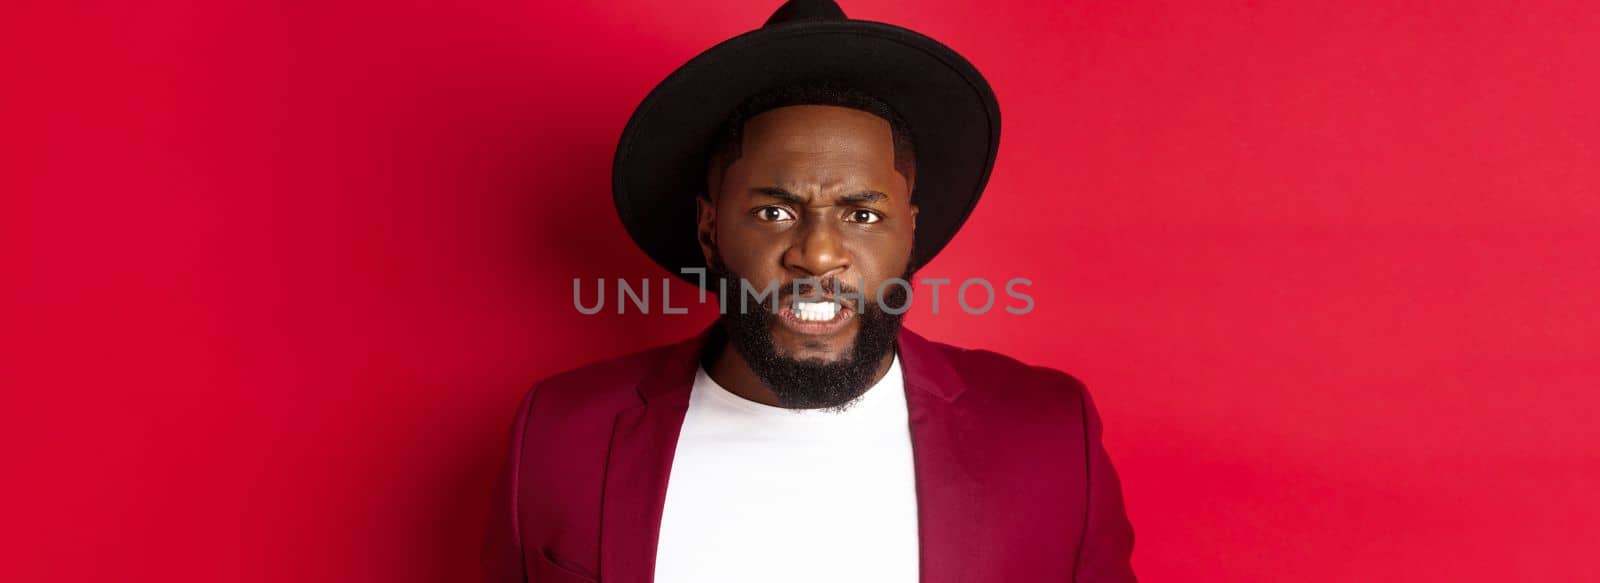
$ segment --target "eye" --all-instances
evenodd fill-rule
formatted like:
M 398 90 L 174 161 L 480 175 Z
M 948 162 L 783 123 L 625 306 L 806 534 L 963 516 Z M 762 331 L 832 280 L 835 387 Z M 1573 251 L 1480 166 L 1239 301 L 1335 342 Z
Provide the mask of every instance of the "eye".
M 780 206 L 766 206 L 755 209 L 754 214 L 759 220 L 767 222 L 774 222 L 786 220 L 793 220 L 794 216 L 788 209 Z
M 863 209 L 854 209 L 846 212 L 846 220 L 850 222 L 867 223 L 875 223 L 882 220 L 882 215 L 875 211 Z

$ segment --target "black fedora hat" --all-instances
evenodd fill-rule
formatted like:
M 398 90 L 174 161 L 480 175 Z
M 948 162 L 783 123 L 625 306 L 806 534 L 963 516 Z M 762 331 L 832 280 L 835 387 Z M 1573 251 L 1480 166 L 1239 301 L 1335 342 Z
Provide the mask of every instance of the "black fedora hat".
M 978 202 L 996 158 L 1000 128 L 999 108 L 991 87 L 971 63 L 944 44 L 912 30 L 880 22 L 848 19 L 833 0 L 788 0 L 760 28 L 719 43 L 679 67 L 652 90 L 633 113 L 620 138 L 613 165 L 613 193 L 616 209 L 632 239 L 658 264 L 694 283 L 699 278 L 679 273 L 680 268 L 706 267 L 696 236 L 696 194 L 704 192 L 709 152 L 716 134 L 732 111 L 751 95 L 793 84 L 820 82 L 851 87 L 884 101 L 904 122 L 915 144 L 918 170 L 912 200 L 919 208 L 911 265 L 917 268 L 931 260 L 954 236 Z

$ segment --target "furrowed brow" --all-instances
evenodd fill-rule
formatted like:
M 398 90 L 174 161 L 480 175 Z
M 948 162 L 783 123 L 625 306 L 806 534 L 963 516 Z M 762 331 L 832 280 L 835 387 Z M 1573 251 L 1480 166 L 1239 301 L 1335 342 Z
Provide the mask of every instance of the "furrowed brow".
M 804 199 L 798 195 L 777 187 L 755 187 L 750 190 L 752 193 L 778 199 L 793 204 L 804 204 Z
M 840 196 L 837 203 L 854 204 L 867 204 L 885 201 L 890 197 L 881 191 L 861 191 Z M 793 204 L 803 204 L 806 200 L 798 195 L 778 187 L 753 187 L 750 192 L 756 194 L 778 199 Z
M 878 191 L 862 191 L 841 196 L 838 202 L 856 204 L 864 204 L 884 201 L 888 199 L 888 195 Z

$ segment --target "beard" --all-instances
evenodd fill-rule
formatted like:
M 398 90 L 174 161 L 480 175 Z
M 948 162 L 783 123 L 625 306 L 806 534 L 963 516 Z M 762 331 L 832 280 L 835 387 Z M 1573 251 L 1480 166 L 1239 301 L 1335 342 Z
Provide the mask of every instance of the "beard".
M 774 305 L 783 305 L 793 294 L 793 286 L 783 285 L 779 291 L 749 309 L 727 309 L 718 316 L 716 342 L 729 341 L 752 370 L 772 391 L 782 407 L 794 409 L 819 409 L 837 412 L 847 410 L 875 383 L 878 369 L 884 357 L 895 349 L 895 342 L 904 316 L 882 310 L 885 305 L 898 309 L 907 306 L 907 286 L 892 285 L 878 298 L 861 297 L 855 307 L 858 324 L 856 337 L 841 358 L 831 361 L 815 358 L 796 358 L 780 353 L 772 333 L 778 317 Z M 717 252 L 707 270 L 713 281 L 726 281 L 728 293 L 738 294 L 744 277 L 728 269 Z M 855 294 L 861 291 L 832 278 L 817 281 L 821 289 Z M 913 271 L 909 267 L 900 279 L 910 283 Z

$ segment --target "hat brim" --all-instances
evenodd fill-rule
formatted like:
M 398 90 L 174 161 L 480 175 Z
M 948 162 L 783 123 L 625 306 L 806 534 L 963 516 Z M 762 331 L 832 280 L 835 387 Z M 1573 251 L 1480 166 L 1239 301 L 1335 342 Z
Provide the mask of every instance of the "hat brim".
M 632 239 L 651 259 L 674 274 L 697 284 L 700 278 L 682 274 L 679 269 L 706 267 L 696 236 L 696 195 L 704 192 L 708 151 L 714 136 L 737 105 L 758 92 L 798 82 L 826 79 L 862 90 L 887 103 L 905 120 L 917 149 L 917 174 L 912 202 L 919 207 L 911 264 L 914 268 L 926 264 L 952 239 L 978 202 L 994 164 L 999 142 L 1000 116 L 994 93 L 973 65 L 950 48 L 920 33 L 885 23 L 857 20 L 798 22 L 754 30 L 718 44 L 678 68 L 647 95 L 624 129 L 613 161 L 613 197 L 618 214 Z

